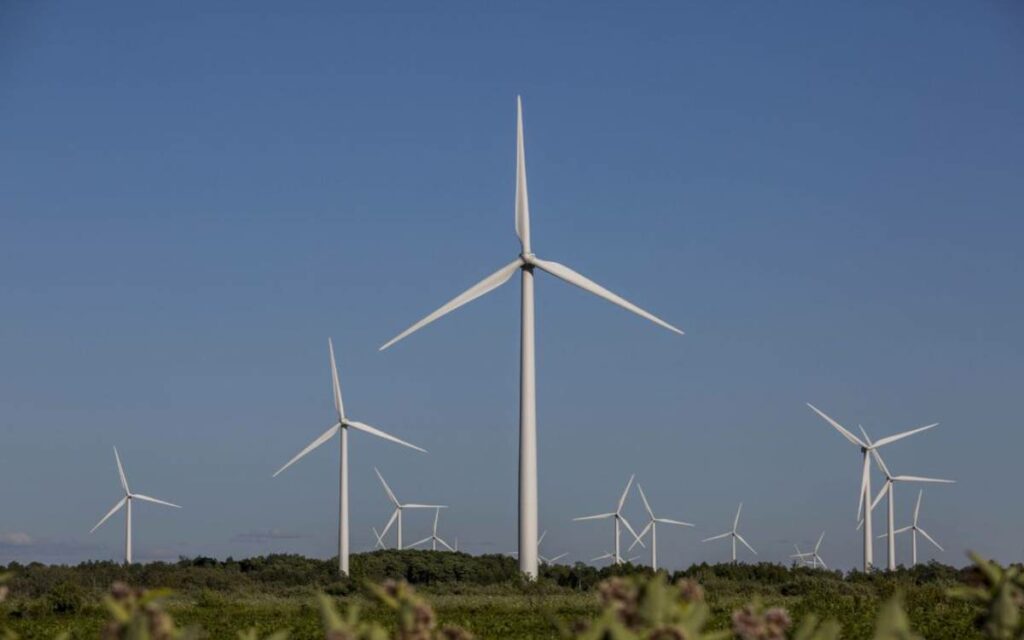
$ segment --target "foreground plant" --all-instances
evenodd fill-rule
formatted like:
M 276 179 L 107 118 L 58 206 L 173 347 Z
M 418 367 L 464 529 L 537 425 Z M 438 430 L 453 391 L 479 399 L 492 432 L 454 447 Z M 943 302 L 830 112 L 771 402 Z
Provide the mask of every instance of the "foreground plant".
M 975 604 L 981 607 L 978 624 L 985 635 L 994 640 L 1024 640 L 1024 616 L 1021 611 L 1024 607 L 1024 572 L 1019 564 L 1004 568 L 995 563 L 987 560 L 972 552 L 970 555 L 979 573 L 979 584 L 951 589 L 950 595 Z

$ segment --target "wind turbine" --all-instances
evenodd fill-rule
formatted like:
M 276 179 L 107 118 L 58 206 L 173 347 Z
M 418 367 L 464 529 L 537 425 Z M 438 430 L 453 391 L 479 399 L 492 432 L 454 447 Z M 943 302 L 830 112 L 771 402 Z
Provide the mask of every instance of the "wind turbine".
M 574 521 L 580 521 L 606 519 L 611 518 L 614 520 L 614 555 L 616 565 L 622 562 L 620 539 L 620 523 L 625 526 L 641 546 L 645 546 L 633 528 L 629 523 L 622 513 L 623 507 L 629 491 L 633 483 L 636 474 L 630 476 L 629 480 L 619 500 L 615 511 L 601 514 L 574 518 Z
M 737 560 L 737 549 L 736 544 L 737 540 L 740 542 L 756 555 L 757 553 L 738 532 L 738 523 L 742 507 L 742 501 L 739 505 L 734 521 L 733 527 L 730 531 L 704 539 L 702 542 L 707 542 L 725 538 L 731 536 L 732 548 L 732 561 L 734 564 Z
M 395 437 L 367 424 L 348 419 L 345 414 L 333 347 L 333 343 L 329 337 L 329 349 L 332 379 L 332 393 L 336 412 L 337 422 L 307 446 L 273 474 L 274 478 L 303 457 L 332 438 L 336 433 L 340 433 L 339 528 L 338 544 L 339 554 L 339 572 L 344 575 L 349 575 L 349 526 L 348 473 L 348 430 L 353 429 L 367 433 L 425 453 L 426 450 Z
M 797 553 L 791 556 L 806 565 L 810 565 L 813 568 L 817 568 L 819 565 L 823 568 L 827 569 L 827 565 L 821 557 L 819 552 L 825 533 L 826 532 L 822 532 L 816 544 L 811 552 L 800 552 L 798 546 L 794 544 Z
M 812 555 L 811 553 L 801 552 L 798 545 L 794 543 L 794 548 L 796 553 L 791 555 L 790 558 L 793 559 L 793 566 L 808 566 L 809 562 L 807 558 Z
M 433 526 L 432 534 L 429 536 L 410 545 L 408 548 L 414 548 L 426 542 L 432 542 L 432 551 L 437 551 L 437 544 L 439 543 L 450 551 L 454 552 L 455 549 L 437 535 L 438 523 L 440 511 L 440 507 L 435 508 L 435 516 Z
M 124 495 L 114 506 L 89 532 L 92 533 L 124 506 L 126 509 L 125 564 L 132 564 L 132 501 L 136 499 L 175 508 L 182 508 L 175 504 L 137 493 L 132 493 L 129 488 L 124 470 L 116 446 L 114 451 L 117 468 Z
M 439 505 L 412 503 L 404 504 L 400 502 L 379 471 L 376 467 L 374 470 L 383 486 L 388 497 L 395 508 L 389 520 L 381 533 L 381 539 L 385 536 L 397 519 L 397 549 L 402 551 L 402 514 L 404 509 L 435 509 L 437 510 L 448 507 L 445 505 Z M 435 519 L 435 528 L 436 526 L 436 517 Z
M 873 449 L 872 453 L 877 465 L 886 478 L 883 486 L 869 508 L 874 509 L 884 495 L 888 494 L 888 503 L 887 526 L 888 530 L 887 551 L 887 562 L 888 570 L 893 572 L 896 568 L 894 524 L 894 486 L 896 482 L 942 483 L 947 484 L 956 482 L 952 480 L 906 475 L 892 475 L 878 451 Z M 870 439 L 862 429 L 863 434 L 870 444 Z
M 864 517 L 864 534 L 863 570 L 868 573 L 873 567 L 873 549 L 871 508 L 864 509 L 865 503 L 870 507 L 871 498 L 870 453 L 883 446 L 937 426 L 938 422 L 904 432 L 882 438 L 872 443 L 863 441 L 830 417 L 808 402 L 807 406 L 824 419 L 851 443 L 860 448 L 863 457 L 862 472 L 862 478 L 857 515 L 858 520 L 863 509 Z
M 660 518 L 656 517 L 646 497 L 641 485 L 638 482 L 637 486 L 645 508 L 649 516 L 649 520 L 646 525 L 641 531 L 638 537 L 628 549 L 627 551 L 631 551 L 636 544 L 640 541 L 649 530 L 651 534 L 651 561 L 653 570 L 657 571 L 658 567 L 657 562 L 657 541 L 656 532 L 658 523 L 689 527 L 694 527 L 695 525 L 685 522 L 664 518 Z
M 533 580 L 537 577 L 538 558 L 535 543 L 538 536 L 538 514 L 535 360 L 534 307 L 534 270 L 539 269 L 679 334 L 683 332 L 564 265 L 540 259 L 532 252 L 521 99 L 517 98 L 515 228 L 521 243 L 521 251 L 516 259 L 463 292 L 383 345 L 383 350 L 437 319 L 506 283 L 518 270 L 521 274 L 521 318 L 519 496 L 519 527 L 518 538 L 520 571 Z
M 894 536 L 907 531 L 912 531 L 912 566 L 917 565 L 917 533 L 920 533 L 940 551 L 945 551 L 924 529 L 918 525 L 919 515 L 923 490 L 919 490 L 919 493 L 914 512 L 913 524 L 894 531 Z M 884 534 L 878 537 L 884 537 L 888 534 Z
M 378 531 L 375 526 L 371 528 L 376 539 L 374 550 L 381 549 L 386 549 L 386 545 L 383 541 L 383 537 Z

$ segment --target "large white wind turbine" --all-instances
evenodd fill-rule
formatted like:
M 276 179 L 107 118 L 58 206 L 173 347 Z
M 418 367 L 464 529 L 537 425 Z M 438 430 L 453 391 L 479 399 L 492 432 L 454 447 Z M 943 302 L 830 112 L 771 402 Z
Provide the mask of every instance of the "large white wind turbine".
M 132 561 L 132 500 L 139 500 L 176 508 L 181 506 L 138 493 L 132 493 L 129 488 L 124 470 L 116 447 L 114 447 L 115 458 L 120 481 L 124 492 L 124 497 L 116 503 L 112 509 L 91 529 L 90 534 L 97 529 L 107 520 L 123 507 L 126 507 L 125 563 L 129 565 Z
M 869 508 L 873 509 L 887 493 L 888 497 L 887 532 L 887 569 L 893 572 L 896 568 L 894 524 L 894 483 L 901 482 L 939 483 L 947 484 L 956 482 L 952 480 L 906 475 L 892 475 L 877 449 L 873 450 L 872 454 L 879 468 L 886 478 L 883 486 Z M 865 439 L 870 443 L 869 435 L 861 429 Z
M 519 456 L 519 527 L 518 538 L 520 570 L 530 578 L 536 578 L 538 562 L 535 542 L 538 536 L 537 464 L 534 319 L 534 270 L 539 269 L 583 289 L 672 331 L 682 334 L 680 330 L 638 307 L 566 266 L 558 263 L 540 259 L 532 252 L 521 99 L 517 98 L 515 228 L 521 243 L 521 254 L 513 261 L 471 287 L 382 346 L 382 350 L 446 314 L 495 289 L 511 279 L 517 271 L 521 273 L 521 285 L 520 447 Z
M 397 549 L 402 551 L 403 547 L 402 536 L 403 532 L 402 521 L 403 509 L 432 509 L 439 510 L 448 506 L 442 505 L 411 503 L 401 503 L 396 496 L 379 471 L 376 467 L 374 470 L 383 486 L 388 498 L 392 503 L 394 507 L 394 511 L 380 535 L 382 539 L 397 520 Z M 435 516 L 435 528 L 438 519 Z
M 629 491 L 634 481 L 635 475 L 631 475 L 627 484 L 619 500 L 615 511 L 606 513 L 574 518 L 574 521 L 597 520 L 610 518 L 614 520 L 614 562 L 618 564 L 622 563 L 620 536 L 620 523 L 625 526 L 633 536 L 635 541 L 644 546 L 637 533 L 622 513 L 622 510 Z
M 733 526 L 731 530 L 722 534 L 703 539 L 702 542 L 707 542 L 725 538 L 731 536 L 732 552 L 732 561 L 734 564 L 737 560 L 737 548 L 736 544 L 737 540 L 749 549 L 753 553 L 757 555 L 756 551 L 738 532 L 738 524 L 742 507 L 742 501 L 739 505 L 735 518 Z
M 447 549 L 454 552 L 456 550 L 438 536 L 438 524 L 441 507 L 435 508 L 435 516 L 433 524 L 432 534 L 429 536 L 411 544 L 408 548 L 414 548 L 427 542 L 432 542 L 432 551 L 437 551 L 438 542 Z
M 872 443 L 862 440 L 830 417 L 808 402 L 807 406 L 824 419 L 851 443 L 860 448 L 863 460 L 862 467 L 862 479 L 859 494 L 857 517 L 859 519 L 863 510 L 864 516 L 863 538 L 864 542 L 863 559 L 863 569 L 866 573 L 873 568 L 873 541 L 871 508 L 864 509 L 865 503 L 869 508 L 872 499 L 870 471 L 871 452 L 883 446 L 937 426 L 938 422 L 893 435 L 882 438 Z
M 340 432 L 339 529 L 338 543 L 339 557 L 339 572 L 344 575 L 349 575 L 349 511 L 348 488 L 348 430 L 353 429 L 370 434 L 425 453 L 425 450 L 364 423 L 348 419 L 344 409 L 332 341 L 328 339 L 332 380 L 332 392 L 337 418 L 337 422 L 307 446 L 273 474 L 275 477 L 310 452 L 326 442 L 336 434 Z
M 648 513 L 649 519 L 646 525 L 641 531 L 637 539 L 630 546 L 627 551 L 631 551 L 645 535 L 649 530 L 651 535 L 651 557 L 652 569 L 657 571 L 658 567 L 657 560 L 657 524 L 661 523 L 687 527 L 694 527 L 695 525 L 685 522 L 664 518 L 660 518 L 656 517 L 641 486 L 638 482 L 637 486 L 645 508 Z
M 914 511 L 913 521 L 912 525 L 895 530 L 894 536 L 907 531 L 912 531 L 912 566 L 917 565 L 917 532 L 922 535 L 940 551 L 945 550 L 922 528 L 918 525 L 923 490 L 919 490 L 919 494 Z M 886 533 L 878 537 L 887 537 Z

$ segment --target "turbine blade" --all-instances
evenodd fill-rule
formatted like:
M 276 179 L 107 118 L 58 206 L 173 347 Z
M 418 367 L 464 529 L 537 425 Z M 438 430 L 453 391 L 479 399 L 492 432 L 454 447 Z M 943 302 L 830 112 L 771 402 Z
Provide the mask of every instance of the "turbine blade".
M 918 527 L 917 530 L 920 533 L 930 542 L 937 548 L 941 551 L 945 550 L 922 528 Z
M 116 447 L 114 447 L 115 458 L 119 475 L 120 480 L 123 488 L 126 494 L 129 494 L 130 492 L 123 467 Z
M 530 224 L 525 155 L 524 135 L 521 97 L 517 96 L 516 160 L 515 224 L 516 233 L 521 241 L 524 252 L 530 252 Z
M 923 490 L 919 490 L 919 494 L 915 505 L 913 523 L 916 526 L 918 522 L 919 513 L 923 494 Z
M 377 542 L 375 548 L 379 547 L 380 548 L 385 548 L 385 545 L 383 541 L 383 534 L 379 533 L 375 527 L 372 527 L 372 530 L 376 538 Z
M 397 507 L 393 512 L 391 516 L 380 535 L 380 538 L 383 539 L 387 534 L 390 528 L 396 520 L 399 513 L 399 509 Z
M 374 470 L 379 479 L 383 486 L 388 497 L 397 508 L 401 508 L 402 506 L 397 499 L 397 498 L 392 490 L 386 482 L 381 474 L 375 466 Z
M 540 546 L 547 533 L 547 530 L 544 530 L 538 539 L 537 544 L 538 548 Z
M 407 504 L 402 504 L 401 508 L 418 509 L 438 509 L 448 508 L 447 505 L 421 504 L 419 503 L 411 503 Z
M 332 394 L 339 422 L 344 422 L 345 418 L 342 398 L 332 339 L 329 337 L 329 349 L 331 369 L 332 379 Z
M 814 555 L 817 555 L 817 553 L 822 543 L 825 534 L 824 530 L 819 537 L 819 538 L 814 548 Z
M 732 531 L 726 532 L 718 535 L 703 539 L 702 542 L 714 541 L 720 539 L 725 538 L 732 535 Z
M 437 319 L 483 295 L 497 288 L 509 280 L 515 272 L 524 264 L 521 258 L 517 258 L 516 260 L 488 276 L 451 300 L 389 341 L 379 348 L 381 352 L 407 336 Z
M 913 529 L 913 526 L 907 526 L 902 528 L 894 530 L 894 535 L 902 533 L 910 530 Z
M 125 497 L 118 501 L 110 511 L 90 530 L 90 533 L 94 532 L 97 529 L 107 520 L 117 512 L 127 502 L 128 498 L 126 495 Z
M 637 486 L 645 508 L 649 515 L 652 520 L 656 518 L 654 514 L 643 490 L 641 485 L 638 482 Z
M 616 513 L 621 512 L 628 494 L 629 490 L 631 487 L 635 477 L 635 474 L 631 475 L 627 484 L 621 496 L 617 506 Z
M 132 494 L 132 498 L 175 508 L 182 508 L 181 506 L 176 504 L 157 499 L 152 497 L 141 494 Z
M 604 519 L 612 517 L 616 515 L 615 511 L 609 513 L 599 514 L 595 515 L 580 517 L 573 518 L 573 521 L 580 521 L 591 520 Z
M 547 561 L 548 564 L 553 564 L 559 560 L 559 559 L 563 558 L 568 555 L 568 552 L 564 552 L 549 559 Z
M 623 515 L 619 515 L 617 516 L 622 523 L 633 536 L 636 542 L 640 544 L 641 547 L 646 547 L 642 541 L 628 521 Z
M 890 480 L 887 480 L 884 484 L 882 488 L 878 493 L 871 503 L 869 508 L 873 511 L 877 505 L 891 488 L 892 485 Z
M 305 448 L 297 454 L 282 467 L 275 472 L 272 477 L 276 477 L 286 469 L 313 450 L 320 446 L 338 432 L 341 427 L 341 423 L 336 423 L 312 442 Z
M 737 539 L 752 552 L 756 555 L 758 555 L 757 553 L 747 542 L 739 533 L 735 534 Z
M 406 548 L 413 548 L 420 545 L 421 544 L 428 542 L 432 540 L 432 536 L 428 536 L 428 537 L 413 543 L 407 546 Z
M 344 423 L 346 427 L 350 427 L 393 442 L 424 453 L 428 453 L 425 449 L 409 443 L 362 422 L 347 420 Z
M 743 504 L 742 501 L 739 505 L 734 521 L 733 530 L 734 531 L 737 529 L 741 511 L 742 509 Z
M 877 448 L 894 442 L 929 429 L 936 427 L 940 423 L 934 423 L 897 434 L 885 437 L 875 442 L 874 445 Z
M 901 481 L 931 483 L 942 483 L 951 484 L 957 482 L 953 480 L 907 475 L 894 476 L 892 480 Z
M 455 550 L 454 548 L 441 538 L 437 536 L 435 536 L 438 542 L 443 546 L 449 551 L 454 552 Z
M 691 523 L 664 518 L 657 518 L 653 520 L 656 521 L 654 522 L 690 527 L 694 527 L 695 525 Z
M 613 554 L 610 553 L 606 553 L 602 555 L 591 559 L 590 562 L 594 562 L 606 559 L 612 558 Z
M 436 509 L 435 512 L 435 516 L 433 526 L 433 534 L 436 538 L 437 533 L 440 510 L 441 509 Z
M 864 448 L 869 447 L 866 443 L 862 441 L 836 421 L 808 402 L 807 406 L 828 422 L 832 426 L 844 436 L 851 443 Z
M 642 529 L 639 535 L 640 538 L 647 534 L 653 524 L 654 520 L 648 522 L 646 526 Z M 637 539 L 628 547 L 627 552 L 632 550 L 636 545 L 639 541 L 639 539 Z
M 654 315 L 640 308 L 564 265 L 555 262 L 542 260 L 533 256 L 530 261 L 545 271 L 565 281 L 602 298 L 673 332 L 683 335 L 684 332 Z
M 879 468 L 882 472 L 887 478 L 891 478 L 892 475 L 884 462 L 877 449 L 871 449 L 871 453 L 875 460 Z
M 815 553 L 814 558 L 821 564 L 822 568 L 823 568 L 827 570 L 828 569 L 827 565 L 823 559 L 819 555 Z

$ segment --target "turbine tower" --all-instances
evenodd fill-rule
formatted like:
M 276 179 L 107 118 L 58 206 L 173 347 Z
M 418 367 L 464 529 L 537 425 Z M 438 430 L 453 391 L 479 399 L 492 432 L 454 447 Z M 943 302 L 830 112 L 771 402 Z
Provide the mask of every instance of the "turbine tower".
M 432 534 L 429 536 L 410 545 L 408 548 L 414 548 L 427 542 L 432 542 L 432 551 L 437 551 L 438 542 L 450 551 L 454 552 L 456 550 L 438 536 L 438 523 L 441 506 L 435 509 L 435 516 L 433 524 Z
M 348 419 L 345 414 L 333 347 L 333 343 L 329 337 L 329 349 L 332 380 L 332 392 L 337 421 L 326 431 L 318 437 L 273 474 L 275 477 L 310 452 L 325 443 L 337 433 L 340 433 L 339 508 L 339 533 L 338 540 L 339 562 L 339 574 L 349 575 L 349 523 L 348 458 L 348 430 L 353 429 L 370 434 L 425 453 L 426 450 L 395 437 L 367 424 Z
M 388 498 L 392 503 L 395 508 L 389 520 L 380 535 L 381 540 L 385 536 L 397 519 L 397 550 L 403 550 L 402 535 L 403 531 L 402 524 L 402 515 L 404 509 L 432 509 L 439 510 L 448 506 L 442 505 L 411 503 L 404 504 L 399 501 L 396 496 L 379 471 L 376 467 L 374 470 L 384 488 Z M 437 520 L 435 516 L 435 528 Z
M 538 557 L 535 543 L 538 536 L 538 514 L 534 310 L 534 270 L 539 269 L 679 334 L 684 332 L 622 298 L 564 265 L 539 258 L 532 252 L 521 98 L 517 99 L 515 226 L 521 245 L 520 255 L 513 261 L 471 287 L 382 346 L 383 350 L 435 320 L 506 283 L 518 271 L 521 275 L 521 318 L 519 495 L 519 527 L 518 538 L 520 571 L 533 580 L 537 577 Z
M 115 460 L 124 496 L 114 506 L 89 532 L 92 533 L 124 506 L 126 509 L 125 564 L 132 564 L 132 501 L 136 499 L 175 508 L 181 508 L 181 506 L 141 494 L 131 492 L 126 477 L 117 449 L 114 447 Z
M 906 475 L 892 475 L 877 450 L 873 450 L 872 453 L 877 465 L 886 478 L 883 486 L 869 508 L 874 509 L 884 495 L 888 495 L 887 534 L 887 566 L 889 571 L 894 571 L 896 567 L 894 524 L 894 486 L 896 482 L 943 483 L 947 485 L 956 481 L 943 479 Z M 870 438 L 861 430 L 866 439 L 870 444 Z
M 606 519 L 611 518 L 614 520 L 614 552 L 615 564 L 622 564 L 620 536 L 620 523 L 626 527 L 640 545 L 644 546 L 636 532 L 622 513 L 623 507 L 629 491 L 634 481 L 635 475 L 631 475 L 627 484 L 617 504 L 616 511 L 588 516 L 574 518 L 574 521 L 580 521 Z
M 738 523 L 742 507 L 742 501 L 739 505 L 734 521 L 733 527 L 730 531 L 704 539 L 702 542 L 707 542 L 725 538 L 731 536 L 732 556 L 732 562 L 736 564 L 737 558 L 737 548 L 736 544 L 737 540 L 749 549 L 753 553 L 757 556 L 757 553 L 738 532 Z
M 917 565 L 917 534 L 919 533 L 923 536 L 940 551 L 945 551 L 924 529 L 918 525 L 919 515 L 923 490 L 919 490 L 919 493 L 914 512 L 913 521 L 912 525 L 898 529 L 893 533 L 896 535 L 908 531 L 912 532 L 912 566 Z M 884 537 L 888 534 L 883 534 L 878 537 Z
M 833 419 L 808 402 L 807 406 L 825 420 L 851 443 L 860 448 L 863 460 L 862 467 L 862 479 L 859 494 L 859 502 L 857 512 L 858 521 L 863 510 L 864 518 L 863 539 L 864 543 L 863 556 L 863 570 L 867 572 L 872 570 L 874 562 L 873 558 L 872 521 L 870 505 L 872 499 L 871 488 L 870 468 L 871 452 L 883 446 L 937 426 L 938 422 L 893 435 L 882 438 L 872 443 L 860 439 Z M 865 504 L 870 508 L 864 510 Z
M 689 527 L 694 527 L 695 525 L 685 522 L 664 518 L 660 518 L 656 517 L 646 497 L 641 485 L 638 482 L 637 486 L 645 508 L 649 516 L 649 520 L 646 525 L 641 531 L 638 537 L 628 549 L 630 552 L 649 530 L 651 535 L 651 562 L 653 571 L 657 571 L 658 567 L 657 560 L 657 541 L 656 532 L 658 523 Z

